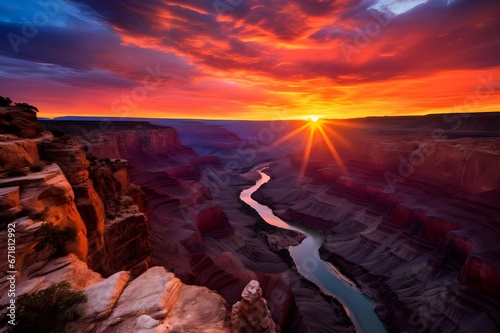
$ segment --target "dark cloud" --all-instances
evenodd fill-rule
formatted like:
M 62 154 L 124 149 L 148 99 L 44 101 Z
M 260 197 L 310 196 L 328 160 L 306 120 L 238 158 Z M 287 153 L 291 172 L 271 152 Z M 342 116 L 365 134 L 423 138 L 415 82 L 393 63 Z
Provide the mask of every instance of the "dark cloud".
M 0 45 L 0 55 L 15 60 L 20 60 L 33 63 L 33 68 L 43 66 L 46 70 L 53 69 L 52 75 L 46 75 L 55 78 L 59 78 L 60 68 L 66 69 L 66 73 L 78 73 L 82 77 L 95 70 L 106 71 L 110 73 L 109 77 L 101 75 L 102 80 L 111 84 L 115 81 L 110 77 L 119 76 L 124 79 L 119 81 L 119 86 L 123 84 L 122 80 L 139 81 L 148 73 L 147 68 L 155 68 L 159 65 L 163 72 L 167 72 L 174 79 L 184 80 L 201 74 L 198 70 L 183 58 L 173 53 L 152 49 L 143 48 L 133 45 L 124 45 L 122 41 L 109 27 L 98 24 L 96 25 L 63 27 L 53 26 L 44 27 L 36 36 L 19 45 L 19 50 L 17 54 L 8 40 Z M 12 32 L 18 32 L 22 37 L 20 24 L 0 22 L 0 34 L 5 36 Z
M 83 72 L 95 69 L 104 70 L 131 80 L 137 80 L 144 75 L 145 67 L 159 64 L 172 75 L 172 79 L 182 81 L 198 75 L 211 68 L 229 72 L 239 70 L 284 80 L 292 80 L 325 77 L 339 83 L 353 83 L 382 80 L 404 76 L 417 76 L 443 70 L 484 68 L 500 65 L 500 42 L 498 36 L 500 29 L 500 3 L 496 0 L 458 0 L 447 6 L 447 1 L 432 0 L 405 13 L 393 17 L 388 25 L 380 26 L 380 32 L 367 37 L 366 31 L 370 25 L 377 24 L 376 15 L 387 18 L 389 14 L 370 9 L 377 1 L 348 0 L 338 1 L 304 0 L 284 1 L 244 0 L 226 13 L 217 13 L 212 1 L 151 0 L 140 2 L 129 0 L 74 0 L 89 19 L 100 19 L 95 24 L 76 22 L 63 27 L 53 26 L 44 28 L 43 32 L 23 46 L 20 53 L 14 54 L 6 41 L 0 47 L 0 55 L 34 62 L 53 64 Z M 0 22 L 0 34 L 4 36 L 10 31 L 19 29 L 19 24 Z M 352 61 L 347 61 L 339 45 L 350 46 Z M 287 53 L 278 47 L 280 43 L 297 45 Z M 365 35 L 363 46 L 358 43 L 360 33 Z M 316 51 L 319 45 L 323 51 L 330 47 L 329 52 Z M 294 49 L 303 49 L 303 55 Z

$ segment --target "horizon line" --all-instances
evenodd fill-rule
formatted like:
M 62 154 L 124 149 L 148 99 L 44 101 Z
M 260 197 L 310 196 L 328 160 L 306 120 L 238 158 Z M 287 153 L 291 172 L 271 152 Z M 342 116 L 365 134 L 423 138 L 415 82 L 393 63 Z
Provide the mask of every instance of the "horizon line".
M 108 116 L 90 115 L 86 116 L 74 115 L 69 115 L 53 117 L 38 117 L 39 120 L 46 120 L 55 121 L 60 120 L 64 121 L 64 118 L 79 118 L 86 119 L 91 118 L 108 119 L 114 121 L 129 121 L 137 119 L 152 120 L 167 120 L 190 121 L 198 120 L 211 121 L 241 121 L 256 122 L 277 120 L 298 121 L 307 121 L 314 117 L 318 117 L 325 120 L 350 120 L 359 119 L 382 118 L 393 118 L 418 117 L 435 116 L 451 114 L 465 114 L 463 113 L 477 114 L 500 113 L 499 109 L 494 111 L 483 111 L 461 112 L 435 113 L 418 114 L 396 115 L 370 115 L 362 117 L 341 118 L 317 116 L 313 114 L 311 115 L 303 116 L 299 118 L 285 118 L 287 117 L 276 119 L 247 119 L 225 118 L 192 118 L 160 117 L 162 118 L 154 117 L 118 117 Z

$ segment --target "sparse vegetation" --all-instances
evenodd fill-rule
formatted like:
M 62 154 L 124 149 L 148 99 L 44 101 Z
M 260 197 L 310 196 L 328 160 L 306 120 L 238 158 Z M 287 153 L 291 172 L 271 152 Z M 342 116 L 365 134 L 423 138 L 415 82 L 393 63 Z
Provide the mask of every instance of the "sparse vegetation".
M 19 107 L 26 111 L 37 112 L 39 111 L 37 107 L 34 106 L 27 103 L 15 103 L 15 106 L 18 107 Z
M 8 97 L 6 97 L 0 96 L 0 106 L 6 107 L 7 106 L 11 106 L 12 104 L 12 100 Z
M 75 291 L 68 282 L 62 282 L 31 294 L 25 294 L 20 296 L 17 300 L 17 316 L 16 320 L 17 324 L 11 328 L 10 332 L 15 333 L 28 333 L 37 332 L 41 333 L 60 332 L 65 332 L 65 327 L 67 323 L 75 320 L 80 316 L 80 309 L 81 305 L 87 302 L 87 297 L 80 291 Z
M 75 228 L 69 227 L 65 227 L 63 230 L 57 227 L 50 223 L 43 223 L 41 227 L 37 232 L 37 236 L 42 238 L 39 242 L 36 247 L 36 251 L 41 251 L 47 247 L 51 247 L 55 249 L 54 256 L 57 258 L 68 254 L 67 247 L 67 243 L 75 243 L 77 236 L 77 232 Z

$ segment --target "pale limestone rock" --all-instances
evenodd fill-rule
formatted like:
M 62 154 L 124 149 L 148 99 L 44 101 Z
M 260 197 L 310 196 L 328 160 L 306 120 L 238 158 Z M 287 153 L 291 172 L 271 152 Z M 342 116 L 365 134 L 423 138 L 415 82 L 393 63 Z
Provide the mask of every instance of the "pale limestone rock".
M 139 314 L 148 314 L 155 313 L 159 311 L 164 311 L 168 313 L 177 300 L 182 284 L 178 278 L 172 273 L 168 272 L 162 267 L 153 267 L 138 277 L 127 286 L 120 297 L 112 314 L 109 320 L 114 320 L 118 318 L 124 318 Z
M 142 315 L 137 318 L 136 325 L 134 329 L 134 333 L 156 333 L 165 332 L 166 328 L 164 327 L 160 327 L 160 322 L 147 315 Z
M 260 287 L 259 282 L 255 280 L 251 280 L 242 292 L 241 297 L 245 300 L 251 304 L 252 304 L 258 299 L 262 296 L 262 290 Z
M 261 289 L 258 281 L 252 280 L 244 289 L 241 295 L 242 297 L 241 301 L 234 304 L 232 308 L 231 319 L 231 333 L 275 333 L 275 325 L 273 321 L 265 299 L 262 296 L 262 289 Z
M 166 319 L 165 323 L 175 331 L 175 328 L 182 328 L 187 331 L 218 332 L 227 332 L 227 328 L 225 328 L 226 320 L 226 307 L 225 302 L 220 295 L 204 287 L 184 285 L 177 301 Z
M 120 278 L 121 272 L 102 282 L 88 288 L 84 291 L 89 299 L 88 303 L 85 307 L 81 318 L 67 327 L 70 332 L 95 332 L 118 333 L 124 332 L 147 333 L 184 332 L 228 333 L 227 310 L 227 305 L 220 295 L 204 287 L 192 286 L 185 285 L 171 273 L 166 271 L 163 267 L 153 267 L 128 284 L 118 297 L 118 301 L 111 308 L 111 315 L 106 319 L 94 315 L 108 305 L 109 296 L 103 297 L 102 294 L 111 295 Z M 94 297 L 101 298 L 95 301 Z M 90 312 L 88 308 L 93 308 Z
M 123 271 L 114 274 L 105 280 L 84 289 L 84 294 L 87 296 L 88 300 L 83 309 L 83 316 L 90 318 L 103 319 L 109 316 L 122 292 L 130 278 L 130 272 Z

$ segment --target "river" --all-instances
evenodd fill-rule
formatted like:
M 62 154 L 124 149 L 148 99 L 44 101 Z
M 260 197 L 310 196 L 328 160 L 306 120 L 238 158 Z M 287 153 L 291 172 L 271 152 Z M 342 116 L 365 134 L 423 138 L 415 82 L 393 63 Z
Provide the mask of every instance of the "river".
M 313 230 L 293 223 L 289 223 L 284 221 L 275 215 L 269 207 L 260 204 L 251 198 L 252 193 L 256 191 L 264 184 L 270 180 L 269 176 L 262 172 L 263 167 L 254 169 L 259 173 L 261 177 L 254 186 L 241 192 L 240 198 L 246 203 L 256 210 L 267 223 L 285 229 L 295 230 L 303 233 L 308 237 L 300 244 L 289 248 L 290 254 L 294 261 L 299 273 L 322 289 L 323 292 L 337 298 L 343 305 L 346 311 L 354 324 L 357 331 L 361 333 L 383 333 L 387 331 L 373 309 L 374 303 L 370 298 L 359 290 L 352 281 L 340 273 L 340 271 L 331 264 L 322 260 L 319 256 L 319 249 L 323 242 L 323 237 Z

